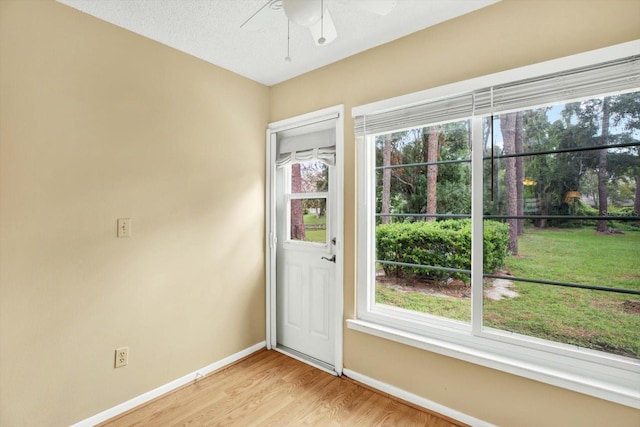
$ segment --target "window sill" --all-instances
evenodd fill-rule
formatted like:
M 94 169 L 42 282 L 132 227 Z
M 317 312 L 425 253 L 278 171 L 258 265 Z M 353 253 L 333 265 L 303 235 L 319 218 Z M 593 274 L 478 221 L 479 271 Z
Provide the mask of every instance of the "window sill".
M 353 330 L 479 365 L 581 393 L 635 408 L 640 410 L 640 362 L 630 359 L 626 366 L 604 366 L 596 363 L 546 351 L 536 350 L 480 336 L 454 337 L 449 340 L 404 331 L 369 321 L 357 319 L 347 319 L 347 327 Z

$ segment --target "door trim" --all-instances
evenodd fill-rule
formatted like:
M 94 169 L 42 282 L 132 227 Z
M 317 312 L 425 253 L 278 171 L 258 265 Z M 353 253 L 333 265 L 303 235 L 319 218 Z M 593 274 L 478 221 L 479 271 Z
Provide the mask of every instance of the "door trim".
M 266 185 L 265 189 L 266 211 L 265 238 L 266 266 L 266 345 L 268 349 L 277 349 L 276 324 L 276 218 L 275 211 L 276 207 L 275 168 L 276 146 L 276 133 L 282 131 L 309 125 L 331 119 L 336 119 L 336 161 L 334 177 L 336 185 L 335 199 L 337 203 L 336 212 L 336 225 L 335 236 L 337 240 L 334 250 L 336 256 L 335 275 L 335 299 L 334 316 L 335 344 L 334 370 L 336 375 L 342 375 L 343 365 L 343 315 L 344 293 L 343 281 L 344 271 L 344 133 L 344 105 L 338 105 L 313 112 L 270 123 L 266 131 Z

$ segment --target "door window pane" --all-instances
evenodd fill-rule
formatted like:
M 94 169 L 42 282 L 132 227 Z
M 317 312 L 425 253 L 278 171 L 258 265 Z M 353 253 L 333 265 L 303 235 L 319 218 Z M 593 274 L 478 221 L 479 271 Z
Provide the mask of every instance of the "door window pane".
M 290 200 L 290 240 L 327 244 L 327 236 L 326 197 L 320 197 L 318 198 L 298 198 Z
M 291 194 L 312 193 L 319 193 L 328 191 L 329 170 L 328 166 L 321 162 L 316 160 L 307 162 L 291 164 Z

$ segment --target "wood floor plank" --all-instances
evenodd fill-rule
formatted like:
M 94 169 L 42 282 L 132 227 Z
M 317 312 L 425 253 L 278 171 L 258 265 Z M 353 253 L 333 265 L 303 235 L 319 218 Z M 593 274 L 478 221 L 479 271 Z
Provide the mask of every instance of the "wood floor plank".
M 305 381 L 299 382 L 297 388 L 287 387 L 287 389 L 283 394 L 291 397 L 295 397 L 293 401 L 276 413 L 265 419 L 263 423 L 258 425 L 270 426 L 291 425 L 308 407 L 310 402 L 314 402 L 317 394 L 324 388 L 331 383 L 334 378 L 333 376 L 321 371 L 322 375 L 316 376 L 319 372 L 312 367 L 308 367 L 308 372 L 304 375 Z
M 348 426 L 424 426 L 443 427 L 462 426 L 361 385 L 353 380 L 337 377 L 275 351 L 263 350 L 201 379 L 101 424 L 102 427 L 159 426 Z

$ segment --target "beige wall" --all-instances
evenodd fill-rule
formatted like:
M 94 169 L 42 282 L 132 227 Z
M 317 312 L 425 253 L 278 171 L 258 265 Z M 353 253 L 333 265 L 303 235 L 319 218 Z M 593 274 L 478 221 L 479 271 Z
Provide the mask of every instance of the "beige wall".
M 0 426 L 58 426 L 78 421 L 264 340 L 264 147 L 265 123 L 343 102 L 349 113 L 352 106 L 501 70 L 640 38 L 640 4 L 637 0 L 561 1 L 510 0 L 278 85 L 267 88 L 49 0 L 0 0 Z M 482 419 L 504 425 L 638 425 L 639 414 L 628 408 L 347 330 L 345 334 L 345 366 Z M 346 123 L 346 262 L 345 280 L 346 318 L 354 315 L 355 150 L 349 117 Z M 113 369 L 113 350 L 121 345 L 130 347 L 130 364 L 123 369 Z M 115 220 L 120 217 L 133 218 L 131 239 L 115 239 Z
M 270 121 L 277 120 L 341 103 L 345 105 L 345 226 L 347 232 L 345 244 L 345 318 L 354 317 L 355 279 L 355 175 L 356 155 L 350 111 L 354 106 L 462 80 L 640 38 L 640 0 L 562 0 L 506 0 L 490 7 L 431 28 L 275 86 L 271 90 Z M 346 329 L 344 339 L 346 367 L 471 415 L 500 425 L 521 426 L 560 425 L 565 426 L 640 425 L 640 412 L 633 409 L 409 347 Z
M 1 226 L 0 281 L 1 287 L 0 426 L 63 426 L 84 419 L 264 340 L 264 132 L 268 117 L 268 88 L 50 0 L 0 0 L 0 212 Z M 116 218 L 131 217 L 133 237 L 116 240 Z M 114 348 L 130 347 L 129 366 L 113 369 Z

